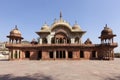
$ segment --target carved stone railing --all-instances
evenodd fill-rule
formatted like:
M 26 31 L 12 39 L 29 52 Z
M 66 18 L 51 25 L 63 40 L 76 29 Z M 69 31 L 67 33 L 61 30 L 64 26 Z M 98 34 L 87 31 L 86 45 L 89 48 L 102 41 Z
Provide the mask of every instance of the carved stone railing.
M 6 44 L 6 47 L 40 47 L 44 46 L 42 47 L 47 46 L 52 46 L 50 47 L 55 46 L 65 46 L 63 47 L 68 46 L 77 46 L 80 47 L 78 46 L 89 47 L 94 47 L 96 45 L 94 44 L 87 45 L 83 44 L 34 44 L 36 45 L 32 44 Z
M 97 47 L 101 45 L 106 46 L 106 45 L 110 46 L 114 46 L 117 47 L 119 45 L 116 43 L 111 43 L 113 44 L 108 43 L 106 44 L 87 44 L 89 45 L 83 44 L 6 44 L 7 49 L 9 47 L 56 47 L 54 46 L 59 47 Z

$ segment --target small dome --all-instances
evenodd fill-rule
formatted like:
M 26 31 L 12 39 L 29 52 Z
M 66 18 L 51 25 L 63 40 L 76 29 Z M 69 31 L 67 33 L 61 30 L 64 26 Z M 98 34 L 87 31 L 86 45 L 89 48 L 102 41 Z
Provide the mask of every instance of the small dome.
M 72 28 L 74 30 L 80 30 L 80 26 L 76 23 L 75 23 Z
M 112 28 L 111 30 L 108 26 L 107 28 L 107 23 L 106 25 L 103 30 L 102 29 L 101 35 L 113 35 Z
M 46 23 L 42 26 L 41 30 L 49 30 L 49 27 Z
M 18 29 L 16 25 L 15 28 L 11 31 L 10 32 L 10 36 L 16 36 L 21 37 L 21 33 Z

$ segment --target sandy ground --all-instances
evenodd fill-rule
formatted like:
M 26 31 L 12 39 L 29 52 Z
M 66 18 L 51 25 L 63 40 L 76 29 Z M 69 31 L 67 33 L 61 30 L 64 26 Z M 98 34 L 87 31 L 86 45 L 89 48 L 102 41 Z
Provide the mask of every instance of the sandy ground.
M 65 60 L 47 61 L 29 61 L 25 60 L 17 61 L 0 61 L 0 80 L 120 80 L 120 59 L 116 59 L 113 61 L 105 61 L 85 60 Z

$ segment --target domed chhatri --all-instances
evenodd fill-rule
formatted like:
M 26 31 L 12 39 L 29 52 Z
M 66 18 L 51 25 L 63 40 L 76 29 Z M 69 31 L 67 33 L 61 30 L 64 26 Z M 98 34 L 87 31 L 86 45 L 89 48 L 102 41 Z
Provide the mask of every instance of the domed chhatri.
M 49 27 L 46 23 L 42 26 L 41 30 L 49 30 Z
M 110 29 L 107 25 L 107 23 L 104 28 L 101 32 L 101 36 L 99 38 L 101 39 L 101 43 L 111 43 L 112 42 L 113 44 L 113 37 L 117 36 L 114 34 L 113 33 L 112 29 Z
M 116 36 L 115 34 L 114 36 L 112 29 L 110 29 L 107 25 L 107 23 L 104 28 L 101 32 L 101 36 L 98 38 L 110 38 Z
M 9 39 L 9 43 L 21 43 L 21 41 L 23 38 L 21 35 L 21 33 L 18 29 L 16 24 L 14 29 L 10 31 L 10 35 L 6 37 L 10 38 Z
M 15 27 L 11 32 L 10 30 L 10 36 L 12 36 L 21 37 L 21 33 L 18 29 L 16 24 Z
M 107 25 L 107 23 L 101 33 L 101 35 L 113 35 L 112 29 L 110 29 Z
M 72 28 L 74 30 L 81 30 L 80 25 L 76 24 L 78 23 L 76 21 Z

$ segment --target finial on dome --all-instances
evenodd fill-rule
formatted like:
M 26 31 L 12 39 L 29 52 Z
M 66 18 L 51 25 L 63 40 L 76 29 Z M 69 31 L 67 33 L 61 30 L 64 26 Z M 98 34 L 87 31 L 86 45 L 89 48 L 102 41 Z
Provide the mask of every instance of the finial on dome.
M 15 25 L 15 29 L 18 30 L 17 25 Z
M 60 20 L 62 17 L 62 12 L 60 10 Z
M 47 24 L 45 20 L 44 26 L 48 25 Z
M 77 24 L 77 21 L 75 21 L 75 24 Z
M 107 24 L 104 26 L 107 27 Z
M 46 22 L 46 20 L 44 24 L 48 24 Z
M 106 23 L 104 29 L 107 29 L 108 27 Z
M 54 21 L 58 20 L 56 19 L 55 17 Z

